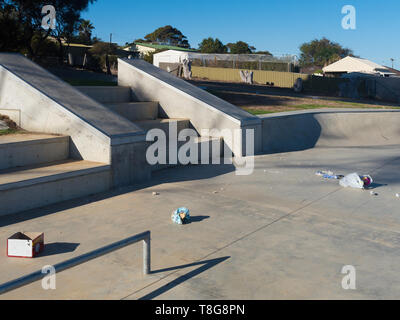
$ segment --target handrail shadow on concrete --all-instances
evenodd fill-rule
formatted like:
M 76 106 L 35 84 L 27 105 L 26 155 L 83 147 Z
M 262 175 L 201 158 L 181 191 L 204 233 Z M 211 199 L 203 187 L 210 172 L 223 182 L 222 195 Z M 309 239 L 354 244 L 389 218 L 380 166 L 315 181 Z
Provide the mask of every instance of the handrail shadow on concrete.
M 152 271 L 151 274 L 153 274 L 170 271 L 188 268 L 194 266 L 201 265 L 200 267 L 185 274 L 181 276 L 153 291 L 145 295 L 137 300 L 148 300 L 153 299 L 158 296 L 170 290 L 175 287 L 209 269 L 214 267 L 230 258 L 230 256 L 223 257 L 202 261 L 197 262 L 179 266 L 162 269 Z

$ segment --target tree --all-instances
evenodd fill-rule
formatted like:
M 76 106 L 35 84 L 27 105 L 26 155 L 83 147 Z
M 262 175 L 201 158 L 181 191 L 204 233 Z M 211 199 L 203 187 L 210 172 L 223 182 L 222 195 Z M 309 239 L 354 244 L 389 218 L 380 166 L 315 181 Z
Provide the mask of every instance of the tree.
M 92 23 L 88 20 L 81 19 L 79 25 L 78 29 L 79 31 L 79 40 L 85 44 L 92 44 L 92 39 L 91 41 L 92 33 L 92 32 L 95 28 Z
M 255 47 L 251 46 L 247 43 L 242 41 L 239 41 L 235 43 L 229 43 L 226 45 L 229 49 L 231 54 L 248 54 L 252 53 L 257 49 Z
M 188 41 L 186 36 L 185 36 L 177 29 L 169 25 L 165 26 L 157 29 L 153 32 L 145 36 L 146 42 L 149 42 L 157 44 L 162 44 L 171 45 L 184 48 L 190 48 L 190 45 Z
M 16 10 L 11 6 L 4 3 L 4 1 L 0 1 L 0 51 L 17 52 L 23 50 L 23 41 L 22 37 L 23 35 L 23 31 L 21 26 L 18 22 L 18 18 Z
M 254 53 L 257 54 L 264 55 L 273 56 L 272 53 L 268 52 L 270 51 L 264 50 L 266 51 L 258 51 Z
M 42 9 L 44 5 L 43 1 L 39 0 L 0 0 L 0 12 L 7 15 L 8 19 L 12 17 L 17 25 L 19 43 L 17 46 L 21 47 L 17 51 L 26 51 L 31 59 L 35 59 L 38 55 L 50 35 L 54 36 L 59 42 L 60 50 L 62 49 L 61 38 L 71 39 L 77 28 L 80 17 L 80 13 L 88 7 L 89 3 L 95 2 L 97 0 L 47 0 L 45 5 L 52 5 L 56 10 L 56 30 L 50 28 L 47 30 L 42 29 Z
M 203 39 L 201 43 L 199 45 L 199 49 L 201 53 L 227 53 L 228 49 L 218 38 L 214 39 L 212 37 L 208 37 L 210 38 Z
M 93 63 L 97 68 L 101 69 L 106 68 L 108 73 L 110 70 L 110 66 L 117 64 L 117 50 L 118 48 L 116 44 L 112 43 L 105 42 L 99 41 L 94 44 L 89 50 L 89 52 L 92 56 L 95 62 Z
M 353 56 L 353 51 L 347 48 L 343 48 L 339 43 L 332 42 L 326 38 L 319 39 L 321 40 L 316 39 L 310 42 L 302 44 L 300 47 L 301 54 L 300 59 L 300 65 L 304 67 L 314 65 L 322 68 L 323 67 L 329 64 L 337 61 L 347 56 Z

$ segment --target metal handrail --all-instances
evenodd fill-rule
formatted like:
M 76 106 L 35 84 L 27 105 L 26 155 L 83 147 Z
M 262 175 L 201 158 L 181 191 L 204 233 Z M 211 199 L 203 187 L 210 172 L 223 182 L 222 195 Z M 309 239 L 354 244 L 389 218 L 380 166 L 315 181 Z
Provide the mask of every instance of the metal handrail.
M 150 273 L 150 257 L 151 253 L 150 248 L 150 237 L 151 235 L 150 230 L 136 235 L 111 244 L 71 259 L 64 261 L 53 266 L 56 272 L 60 272 L 96 258 L 129 245 L 143 240 L 143 273 L 146 275 Z M 7 282 L 0 285 L 0 295 L 36 281 L 46 276 L 41 270 L 40 270 L 24 276 Z

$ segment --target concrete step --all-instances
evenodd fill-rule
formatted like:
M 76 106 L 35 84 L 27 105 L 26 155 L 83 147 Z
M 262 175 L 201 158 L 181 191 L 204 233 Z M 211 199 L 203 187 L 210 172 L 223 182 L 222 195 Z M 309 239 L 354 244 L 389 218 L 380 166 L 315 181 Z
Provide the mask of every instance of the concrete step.
M 110 166 L 105 164 L 86 161 L 65 160 L 41 165 L 4 170 L 0 170 L 0 216 L 11 214 L 30 209 L 45 206 L 50 204 L 85 196 L 105 191 L 111 188 L 111 181 Z
M 151 120 L 135 121 L 134 123 L 136 124 L 144 130 L 147 131 L 157 128 L 163 130 L 166 134 L 167 139 L 169 136 L 169 134 L 170 126 L 172 131 L 175 125 L 178 134 L 181 130 L 188 128 L 190 128 L 190 120 L 188 119 L 183 119 L 173 118 L 165 119 L 157 118 L 159 119 Z
M 34 165 L 67 159 L 69 155 L 69 136 L 59 136 L 44 134 L 30 134 L 15 134 L 0 136 L 0 170 L 30 165 Z
M 106 104 L 107 107 L 124 117 L 131 121 L 152 120 L 157 119 L 158 115 L 158 106 L 159 106 L 158 102 L 127 102 L 123 103 L 118 103 Z
M 88 96 L 97 101 L 101 103 L 114 103 L 131 102 L 131 90 L 129 87 L 115 86 L 78 86 L 74 88 L 76 88 Z
M 220 159 L 223 155 L 223 146 L 224 146 L 222 138 L 206 137 L 196 137 L 195 140 L 198 157 L 198 164 L 212 164 L 213 159 Z M 151 166 L 152 172 L 180 165 L 178 156 L 180 147 L 184 145 L 187 142 L 178 142 L 178 151 L 176 159 L 178 159 L 178 163 L 174 164 L 169 163 L 165 164 L 156 164 Z M 167 148 L 166 152 L 167 156 L 167 163 L 169 158 L 169 151 Z

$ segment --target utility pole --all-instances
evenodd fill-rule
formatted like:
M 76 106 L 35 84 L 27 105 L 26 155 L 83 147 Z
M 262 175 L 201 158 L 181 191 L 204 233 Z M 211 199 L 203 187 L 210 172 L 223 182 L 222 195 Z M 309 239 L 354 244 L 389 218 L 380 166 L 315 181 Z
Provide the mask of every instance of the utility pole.
M 392 58 L 390 59 L 392 63 L 392 69 L 394 69 L 394 59 Z
M 106 56 L 106 64 L 107 74 L 110 75 L 111 75 L 111 70 L 110 66 L 109 57 L 107 53 Z M 110 33 L 110 40 L 109 47 L 111 53 L 112 43 L 112 33 Z

